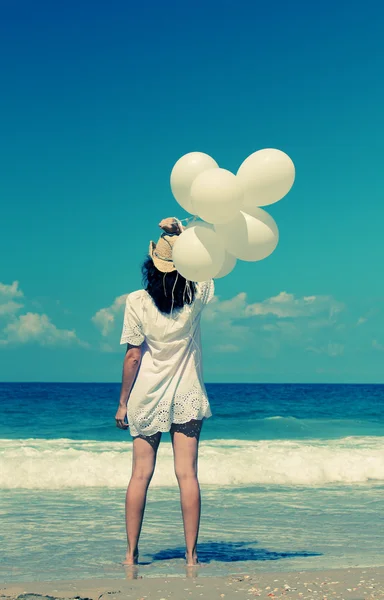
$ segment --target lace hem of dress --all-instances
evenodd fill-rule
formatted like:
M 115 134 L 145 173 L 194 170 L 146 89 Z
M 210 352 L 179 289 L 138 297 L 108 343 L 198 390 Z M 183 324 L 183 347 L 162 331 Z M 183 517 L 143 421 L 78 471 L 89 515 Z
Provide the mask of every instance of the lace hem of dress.
M 212 414 L 207 396 L 202 390 L 200 386 L 194 386 L 187 394 L 176 394 L 170 406 L 169 399 L 164 398 L 157 404 L 155 416 L 148 415 L 143 407 L 130 415 L 128 401 L 128 420 L 130 432 L 132 436 L 143 435 L 149 436 L 159 432 L 166 432 L 170 430 L 172 423 L 181 424 L 188 422 L 193 419 L 200 420 L 210 418 Z

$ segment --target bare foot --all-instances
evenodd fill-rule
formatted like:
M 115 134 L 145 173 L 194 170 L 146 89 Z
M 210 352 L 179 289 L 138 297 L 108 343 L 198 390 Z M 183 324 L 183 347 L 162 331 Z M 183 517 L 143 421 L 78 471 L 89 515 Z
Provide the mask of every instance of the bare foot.
M 193 554 L 188 556 L 185 552 L 186 566 L 195 566 L 200 565 L 200 563 L 199 561 L 196 553 Z
M 136 565 L 138 564 L 138 560 L 139 552 L 137 551 L 132 554 L 127 551 L 125 560 L 121 563 L 126 566 L 131 566 Z

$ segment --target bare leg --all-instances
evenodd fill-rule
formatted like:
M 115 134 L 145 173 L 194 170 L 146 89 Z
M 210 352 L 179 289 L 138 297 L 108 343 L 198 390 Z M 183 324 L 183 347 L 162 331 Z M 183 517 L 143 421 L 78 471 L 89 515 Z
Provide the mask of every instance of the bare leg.
M 127 545 L 126 559 L 122 564 L 129 565 L 133 565 L 138 563 L 138 556 L 139 554 L 138 545 L 144 514 L 148 487 L 152 478 L 155 467 L 158 446 L 161 438 L 161 431 L 151 436 L 138 436 L 133 439 L 133 450 L 132 473 L 126 495 L 125 513 L 126 519 Z
M 200 433 L 202 425 L 202 421 L 198 420 L 192 420 L 188 423 L 179 425 L 172 424 L 171 431 L 171 435 L 174 454 L 174 459 L 175 473 L 179 484 L 181 505 L 184 526 L 184 530 L 186 545 L 186 560 L 188 566 L 199 564 L 196 549 L 200 522 L 201 508 L 201 497 L 199 484 L 197 476 L 198 446 Z

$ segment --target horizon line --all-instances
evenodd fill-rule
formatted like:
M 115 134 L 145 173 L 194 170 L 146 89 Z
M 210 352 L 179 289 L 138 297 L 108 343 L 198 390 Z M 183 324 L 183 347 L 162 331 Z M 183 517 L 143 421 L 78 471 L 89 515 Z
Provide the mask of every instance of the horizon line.
M 311 382 L 307 381 L 287 382 L 269 382 L 265 381 L 255 382 L 250 381 L 238 382 L 235 381 L 231 382 L 212 382 L 206 381 L 204 385 L 285 385 L 344 385 L 342 386 L 351 385 L 355 386 L 360 385 L 368 385 L 383 386 L 384 382 Z M 121 382 L 111 381 L 30 381 L 26 380 L 20 381 L 5 381 L 0 380 L 0 384 L 47 384 L 74 385 L 72 384 L 81 385 L 121 385 Z

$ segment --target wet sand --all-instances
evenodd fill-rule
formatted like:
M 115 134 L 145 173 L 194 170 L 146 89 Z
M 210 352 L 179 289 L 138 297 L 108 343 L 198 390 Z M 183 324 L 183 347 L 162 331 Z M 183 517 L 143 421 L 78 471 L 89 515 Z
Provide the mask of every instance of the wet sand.
M 255 573 L 254 575 L 235 575 L 223 577 L 204 577 L 199 572 L 199 567 L 186 568 L 186 577 L 143 577 L 136 568 L 126 568 L 123 578 L 109 579 L 98 579 L 1 584 L 0 589 L 0 599 L 5 600 L 49 600 L 53 598 L 105 600 L 203 600 L 232 599 L 243 600 L 279 598 L 301 600 L 328 600 L 332 599 L 359 600 L 384 599 L 384 566 L 311 571 Z

